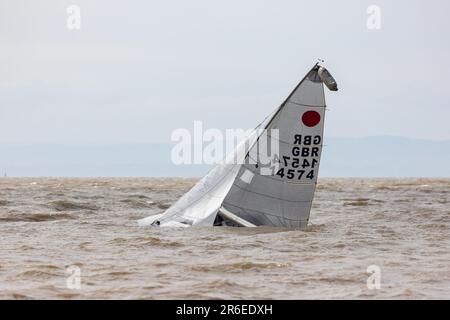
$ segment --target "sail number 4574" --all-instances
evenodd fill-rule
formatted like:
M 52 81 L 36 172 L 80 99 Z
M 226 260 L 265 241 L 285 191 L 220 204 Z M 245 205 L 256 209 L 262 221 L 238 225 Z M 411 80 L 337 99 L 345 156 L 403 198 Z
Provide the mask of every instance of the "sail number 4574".
M 298 170 L 292 169 L 282 168 L 277 171 L 276 175 L 281 177 L 282 178 L 287 177 L 285 178 L 293 180 L 292 179 L 296 178 L 301 181 L 302 177 L 304 177 L 312 180 L 314 177 L 314 170 L 304 170 Z

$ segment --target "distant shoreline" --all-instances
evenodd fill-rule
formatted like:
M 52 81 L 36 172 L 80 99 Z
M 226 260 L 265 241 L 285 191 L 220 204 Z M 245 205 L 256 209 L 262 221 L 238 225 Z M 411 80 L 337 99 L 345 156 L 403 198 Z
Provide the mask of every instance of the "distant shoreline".
M 58 177 L 62 176 L 75 177 L 144 177 L 148 176 L 167 177 L 202 177 L 211 169 L 213 165 L 176 165 L 172 163 L 171 158 L 172 144 L 152 143 L 128 143 L 100 145 L 68 145 L 48 144 L 8 145 L 0 144 L 0 175 L 32 177 L 45 176 Z M 450 140 L 441 141 L 380 136 L 381 137 L 351 138 L 343 138 L 325 137 L 319 177 L 450 177 Z

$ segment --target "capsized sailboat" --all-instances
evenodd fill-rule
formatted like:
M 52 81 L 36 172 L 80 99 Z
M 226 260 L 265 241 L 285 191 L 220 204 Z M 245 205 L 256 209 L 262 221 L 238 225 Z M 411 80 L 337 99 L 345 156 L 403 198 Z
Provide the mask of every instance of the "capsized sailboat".
M 189 191 L 185 194 L 172 206 L 162 214 L 153 215 L 138 221 L 141 226 L 181 227 L 198 226 L 233 226 L 244 227 L 267 226 L 295 228 L 302 228 L 308 224 L 311 206 L 315 190 L 323 142 L 324 119 L 326 106 L 325 102 L 324 85 L 331 91 L 338 91 L 337 83 L 327 69 L 316 63 L 275 112 L 259 125 L 265 130 L 254 130 L 234 151 L 218 164 Z M 260 142 L 263 133 L 277 139 L 277 150 L 269 156 L 262 154 Z

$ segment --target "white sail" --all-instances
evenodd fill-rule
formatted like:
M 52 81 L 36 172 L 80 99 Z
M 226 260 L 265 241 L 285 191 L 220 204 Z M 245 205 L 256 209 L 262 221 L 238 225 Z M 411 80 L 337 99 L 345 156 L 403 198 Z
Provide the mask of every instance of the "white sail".
M 231 156 L 235 160 L 230 162 L 230 156 L 212 170 L 162 215 L 152 216 L 139 221 L 139 225 L 182 226 L 213 226 L 218 216 L 224 219 L 231 217 L 232 221 L 244 226 L 256 226 L 263 225 L 283 227 L 303 227 L 307 225 L 316 184 L 323 142 L 323 134 L 325 110 L 324 81 L 332 91 L 337 90 L 337 84 L 326 69 L 316 64 L 277 110 L 263 125 L 269 135 L 273 135 L 274 130 L 278 130 L 277 135 L 279 150 L 268 157 L 259 144 L 255 143 L 260 137 L 260 133 L 256 131 L 242 143 Z M 247 153 L 243 153 L 241 149 L 251 145 Z
M 157 221 L 157 225 L 162 226 L 187 227 L 190 226 L 212 226 L 214 222 L 217 213 L 222 203 L 234 180 L 239 169 L 238 165 L 224 163 L 218 165 L 204 177 L 188 192 L 184 195 L 162 215 L 151 216 L 139 221 L 139 225 L 143 226 L 153 224 Z
M 249 147 L 255 143 L 258 137 L 259 131 L 255 129 L 241 142 L 233 152 L 228 155 L 222 162 L 217 165 L 191 189 L 185 194 L 172 206 L 162 214 L 150 216 L 138 221 L 139 226 L 155 225 L 162 226 L 184 227 L 193 226 L 212 226 L 216 217 L 218 211 L 221 206 L 224 199 L 229 191 L 244 160 L 247 154 Z M 265 126 L 267 122 L 263 122 L 260 126 Z
M 278 165 L 271 175 L 261 175 L 261 164 L 245 164 L 241 167 L 233 185 L 223 202 L 223 207 L 239 217 L 255 225 L 263 225 L 283 227 L 303 227 L 307 225 L 318 174 L 319 165 L 322 147 L 325 110 L 325 101 L 323 84 L 318 74 L 318 68 L 313 68 L 287 99 L 267 127 L 268 130 L 279 129 L 279 144 Z M 239 178 L 245 174 L 253 176 L 251 180 Z

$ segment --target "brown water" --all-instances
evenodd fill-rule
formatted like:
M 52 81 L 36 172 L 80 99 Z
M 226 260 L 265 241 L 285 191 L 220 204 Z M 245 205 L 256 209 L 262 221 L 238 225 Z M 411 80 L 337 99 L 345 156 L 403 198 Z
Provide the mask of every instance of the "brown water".
M 342 298 L 346 299 L 411 298 L 450 298 L 450 180 L 410 179 L 320 179 L 311 216 L 311 224 L 308 230 L 224 228 L 191 228 L 185 229 L 141 228 L 136 225 L 137 219 L 161 212 L 192 186 L 195 180 L 185 179 L 22 179 L 0 178 L 0 298 L 60 298 L 64 299 L 119 298 L 156 299 L 212 298 L 289 299 Z M 377 265 L 381 272 L 381 289 L 371 290 L 367 286 L 367 267 Z M 73 270 L 80 270 L 80 290 L 73 286 L 77 273 L 70 275 Z

